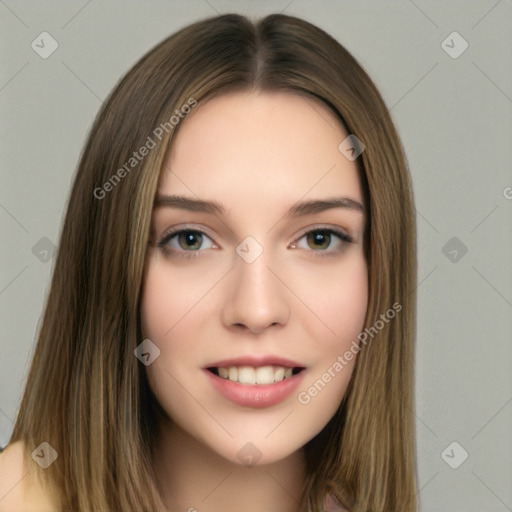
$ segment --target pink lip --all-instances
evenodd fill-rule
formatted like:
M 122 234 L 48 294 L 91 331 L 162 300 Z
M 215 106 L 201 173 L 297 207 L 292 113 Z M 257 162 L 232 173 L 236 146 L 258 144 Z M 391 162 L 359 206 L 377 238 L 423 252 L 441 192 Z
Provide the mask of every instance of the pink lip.
M 248 385 L 235 382 L 219 377 L 207 369 L 203 369 L 215 389 L 231 402 L 244 407 L 261 408 L 270 407 L 283 401 L 291 395 L 297 388 L 304 378 L 305 370 L 294 375 L 279 382 L 267 385 Z M 281 363 L 277 366 L 292 366 L 291 364 L 283 365 L 281 359 Z M 230 366 L 237 366 L 242 364 L 238 363 Z M 254 362 L 247 366 L 254 366 Z
M 253 367 L 270 366 L 280 366 L 293 368 L 298 367 L 304 368 L 304 365 L 288 359 L 271 355 L 252 355 L 248 356 L 244 356 L 236 358 L 225 359 L 205 366 L 204 368 L 209 368 L 213 367 L 217 368 L 222 367 L 227 368 L 231 366 L 249 366 Z

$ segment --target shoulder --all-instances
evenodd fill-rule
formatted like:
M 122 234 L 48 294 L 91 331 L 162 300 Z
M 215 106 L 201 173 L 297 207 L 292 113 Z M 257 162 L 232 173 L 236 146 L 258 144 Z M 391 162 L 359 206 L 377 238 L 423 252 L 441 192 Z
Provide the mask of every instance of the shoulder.
M 0 512 L 56 512 L 57 508 L 52 502 L 49 494 L 42 486 L 38 480 L 29 470 L 25 462 L 25 449 L 23 441 L 18 441 L 8 445 L 0 454 Z
M 332 492 L 328 492 L 325 496 L 322 512 L 348 512 L 346 508 L 345 509 Z

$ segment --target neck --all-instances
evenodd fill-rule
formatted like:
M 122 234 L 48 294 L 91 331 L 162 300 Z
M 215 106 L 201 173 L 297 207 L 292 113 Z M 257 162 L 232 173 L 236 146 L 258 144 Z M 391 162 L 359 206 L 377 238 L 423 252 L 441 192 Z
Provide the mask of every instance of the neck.
M 158 483 L 167 512 L 233 512 L 243 510 L 247 512 L 299 512 L 299 500 L 305 478 L 305 469 L 303 453 L 298 451 L 284 459 L 271 464 L 248 467 L 223 458 L 174 424 L 161 424 L 155 458 L 155 465 Z

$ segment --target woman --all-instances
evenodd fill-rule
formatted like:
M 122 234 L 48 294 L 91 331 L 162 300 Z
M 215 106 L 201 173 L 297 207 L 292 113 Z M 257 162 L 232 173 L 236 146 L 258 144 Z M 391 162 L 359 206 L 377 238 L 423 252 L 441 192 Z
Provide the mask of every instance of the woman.
M 254 24 L 240 15 L 223 15 L 188 26 L 155 47 L 121 80 L 98 115 L 85 148 L 72 189 L 48 301 L 28 381 L 10 443 L 0 459 L 0 477 L 9 473 L 12 486 L 0 488 L 7 507 L 40 500 L 56 510 L 322 511 L 415 511 L 412 377 L 416 266 L 414 209 L 409 175 L 400 142 L 382 99 L 365 71 L 341 45 L 315 26 L 294 17 L 273 14 Z M 6 472 L 7 463 L 30 477 L 18 485 L 14 471 Z

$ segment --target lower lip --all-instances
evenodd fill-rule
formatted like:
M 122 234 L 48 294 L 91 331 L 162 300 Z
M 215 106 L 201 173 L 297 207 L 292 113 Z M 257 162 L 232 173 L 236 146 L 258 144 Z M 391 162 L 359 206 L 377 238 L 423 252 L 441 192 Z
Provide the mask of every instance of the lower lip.
M 205 368 L 205 371 L 215 389 L 222 394 L 225 398 L 238 405 L 246 407 L 259 408 L 271 407 L 278 404 L 286 399 L 295 391 L 302 381 L 304 377 L 305 369 L 298 373 L 279 382 L 267 385 L 247 385 L 221 378 Z

